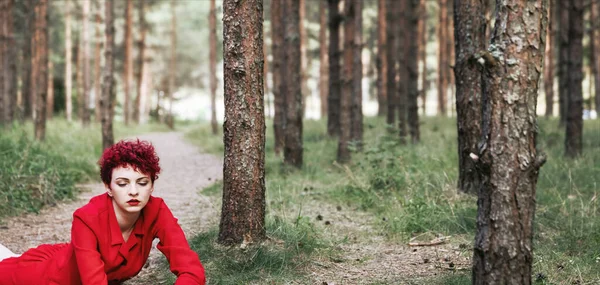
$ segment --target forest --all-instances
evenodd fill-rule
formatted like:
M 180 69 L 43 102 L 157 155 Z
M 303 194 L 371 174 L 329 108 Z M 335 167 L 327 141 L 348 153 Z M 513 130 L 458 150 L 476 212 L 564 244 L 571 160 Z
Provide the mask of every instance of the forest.
M 204 267 L 208 284 L 600 284 L 600 207 L 597 197 L 600 185 L 600 0 L 0 0 L 0 244 L 19 254 L 37 245 L 69 242 L 73 211 L 107 190 L 99 178 L 98 157 L 119 140 L 140 138 L 156 146 L 162 170 L 153 192 L 169 205 Z M 123 284 L 173 284 L 177 277 L 164 256 L 154 248 L 140 273 Z

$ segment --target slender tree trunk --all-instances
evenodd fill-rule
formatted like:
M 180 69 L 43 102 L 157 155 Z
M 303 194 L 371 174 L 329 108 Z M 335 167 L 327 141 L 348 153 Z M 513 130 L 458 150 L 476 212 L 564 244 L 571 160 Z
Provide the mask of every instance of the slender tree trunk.
M 96 40 L 94 51 L 94 80 L 95 112 L 95 122 L 101 122 L 101 110 L 100 106 L 101 88 L 101 76 L 102 78 L 101 69 L 101 53 L 103 42 L 101 31 L 102 20 L 101 11 L 101 7 L 102 3 L 99 1 L 95 1 L 96 10 L 95 19 L 96 24 L 95 27 L 95 32 Z
M 583 119 L 582 120 L 583 110 L 582 81 L 583 75 L 582 67 L 583 57 L 583 46 L 582 42 L 584 30 L 584 24 L 583 20 L 584 12 L 584 0 L 572 0 L 569 11 L 569 39 L 569 58 L 568 75 L 569 81 L 567 103 L 566 133 L 565 140 L 565 154 L 569 157 L 575 157 L 581 155 L 582 147 Z
M 267 118 L 271 118 L 271 104 L 269 100 L 269 95 L 268 97 L 269 91 L 268 78 L 269 70 L 268 49 L 267 51 L 268 46 L 267 44 L 263 44 L 263 55 L 264 65 L 263 72 L 264 84 L 265 104 L 266 110 L 265 110 Z M 266 26 L 267 25 L 263 24 L 263 34 L 265 37 L 268 33 L 266 31 Z M 266 18 L 266 14 L 262 17 Z
M 569 22 L 570 1 L 557 0 L 557 2 L 560 6 L 559 38 L 559 50 L 558 69 L 559 91 L 559 109 L 560 125 L 565 125 L 567 118 L 568 103 L 569 91 L 569 68 L 570 64 L 569 59 Z
M 173 104 L 174 102 L 173 95 L 175 91 L 175 79 L 176 73 L 177 43 L 177 34 L 176 9 L 176 4 L 175 0 L 171 0 L 170 4 L 171 12 L 171 48 L 170 46 L 171 52 L 169 66 L 169 84 L 168 99 L 169 103 L 168 118 L 167 122 L 170 129 L 174 129 L 174 118 L 172 110 Z M 216 72 L 212 73 L 214 77 Z M 214 125 L 213 127 L 213 134 L 214 132 Z
M 54 86 L 53 77 L 54 67 L 52 62 L 49 58 L 48 62 L 47 73 L 48 71 L 47 86 L 47 92 L 46 113 L 46 119 L 49 120 L 53 118 L 54 104 Z
M 319 86 L 320 96 L 320 114 L 322 118 L 326 117 L 328 108 L 327 107 L 328 85 L 329 77 L 328 70 L 328 59 L 327 22 L 327 3 L 324 1 L 319 1 L 319 11 L 320 27 L 319 36 L 320 64 Z
M 356 27 L 355 20 L 357 16 L 357 5 L 358 1 L 346 1 L 344 4 L 344 25 L 343 29 L 344 33 L 343 38 L 344 42 L 343 51 L 343 77 L 341 94 L 340 99 L 340 129 L 338 146 L 337 161 L 341 163 L 348 163 L 351 159 L 351 155 L 349 145 L 352 138 L 352 114 L 353 92 L 354 62 L 353 58 L 355 55 L 354 50 L 357 46 L 354 46 Z
M 309 78 L 308 69 L 307 44 L 308 37 L 307 36 L 305 21 L 306 21 L 306 0 L 296 0 L 300 2 L 299 3 L 299 22 L 300 32 L 301 54 L 301 90 L 303 97 L 302 104 L 303 116 L 307 116 L 305 115 L 306 109 L 305 105 L 307 100 L 310 96 L 308 85 L 308 76 Z
M 72 112 L 73 108 L 72 99 L 72 88 L 73 86 L 72 81 L 73 77 L 72 72 L 72 41 L 71 18 L 71 0 L 66 0 L 65 5 L 65 53 L 66 51 L 65 60 L 65 90 L 66 112 L 66 117 L 68 122 L 72 122 Z
M 407 60 L 407 100 L 406 104 L 407 110 L 407 120 L 412 143 L 416 143 L 420 141 L 419 119 L 418 108 L 419 89 L 418 87 L 419 71 L 418 67 L 419 55 L 419 30 L 418 32 L 420 13 L 420 0 L 412 0 L 407 3 L 406 18 L 408 34 L 406 36 L 408 53 Z
M 28 97 L 30 98 L 30 109 L 32 113 L 31 116 L 35 125 L 36 119 L 36 114 L 40 113 L 37 111 L 38 92 L 39 82 L 37 78 L 39 75 L 39 54 L 37 50 L 38 48 L 38 38 L 39 36 L 37 32 L 38 18 L 37 11 L 38 7 L 36 3 L 32 0 L 29 3 L 31 10 L 32 15 L 31 18 L 31 23 L 29 27 L 30 36 L 30 63 L 31 67 L 30 72 L 30 85 Z M 45 85 L 43 85 L 45 91 L 46 89 Z
M 594 82 L 595 109 L 599 117 L 600 115 L 600 52 L 600 34 L 597 27 L 600 27 L 600 21 L 597 19 L 600 14 L 600 4 L 594 0 L 591 4 L 591 26 L 596 28 L 590 29 L 592 37 L 590 40 L 591 45 L 590 48 L 592 55 L 593 53 L 592 66 Z
M 82 0 L 83 7 L 82 14 L 82 50 L 79 52 L 82 52 L 83 80 L 83 87 L 82 100 L 82 122 L 83 126 L 87 126 L 91 123 L 90 104 L 90 66 L 90 57 L 89 59 L 90 52 L 89 29 L 89 21 L 88 17 L 90 9 L 90 0 Z
M 77 100 L 77 114 L 80 121 L 83 116 L 83 96 L 84 92 L 83 65 L 83 52 L 81 28 L 77 39 L 77 43 L 76 66 L 77 66 L 76 73 L 76 78 Z
M 22 99 L 21 116 L 20 116 L 22 120 L 31 119 L 33 114 L 33 101 L 31 73 L 32 73 L 32 43 L 34 20 L 35 14 L 33 13 L 34 9 L 32 1 L 24 1 L 22 2 L 25 21 L 23 25 L 23 45 L 21 51 L 22 51 L 21 72 L 22 77 L 21 94 Z
M 455 54 L 454 45 L 454 33 L 453 4 L 453 0 L 446 0 L 448 4 L 448 12 L 446 29 L 447 29 L 446 33 L 447 39 L 446 44 L 447 46 L 445 51 L 447 52 L 446 59 L 447 63 L 444 70 L 445 72 L 445 76 L 448 86 L 446 90 L 449 88 L 450 90 L 450 104 L 446 106 L 450 112 L 450 116 L 454 116 L 455 98 L 454 99 L 455 91 L 454 68 L 455 64 L 454 63 Z
M 133 108 L 133 118 L 135 123 L 138 124 L 140 123 L 143 111 L 142 106 L 143 88 L 145 68 L 144 64 L 145 58 L 145 41 L 147 29 L 145 19 L 145 1 L 138 1 L 138 8 L 140 31 L 140 39 L 138 43 L 138 48 L 139 52 L 138 57 L 138 67 L 137 90 L 137 94 Z
M 341 54 L 340 49 L 340 28 L 342 20 L 342 16 L 339 11 L 339 7 L 340 0 L 328 0 L 329 24 L 329 88 L 327 108 L 328 108 L 327 129 L 328 136 L 339 136 L 340 132 L 340 109 L 341 83 L 341 71 L 340 58 Z
M 546 34 L 545 60 L 544 61 L 544 87 L 546 108 L 545 111 L 545 116 L 548 117 L 552 116 L 553 110 L 553 98 L 554 94 L 553 90 L 554 76 L 554 66 L 553 62 L 554 58 L 553 28 L 553 20 L 555 18 L 551 15 L 554 15 L 554 3 L 551 1 L 549 1 L 548 6 L 550 18 Z
M 448 81 L 446 77 L 446 69 L 448 68 L 447 51 L 446 52 L 448 38 L 446 26 L 448 22 L 447 0 L 439 0 L 439 12 L 438 35 L 438 42 L 439 46 L 438 51 L 438 78 L 437 82 L 438 96 L 438 115 L 447 116 L 446 104 L 447 100 L 446 94 L 447 96 Z
M 387 109 L 387 70 L 388 66 L 386 48 L 387 50 L 387 39 L 386 35 L 387 29 L 386 24 L 386 0 L 378 0 L 378 6 L 377 29 L 378 40 L 376 61 L 377 73 L 377 88 L 378 116 L 385 116 Z
M 47 11 L 48 7 L 48 0 L 39 0 L 35 5 L 35 43 L 36 47 L 34 56 L 37 65 L 36 70 L 37 74 L 34 78 L 36 79 L 35 83 L 36 87 L 36 110 L 34 132 L 35 139 L 41 141 L 45 140 L 46 122 L 46 109 L 48 70 L 48 15 Z
M 353 37 L 350 39 L 352 47 L 352 77 L 351 84 L 352 88 L 351 97 L 351 129 L 350 140 L 356 145 L 358 149 L 362 149 L 363 137 L 363 123 L 362 100 L 362 83 L 363 75 L 362 52 L 363 44 L 362 31 L 363 27 L 362 20 L 363 1 L 357 1 L 353 3 L 353 21 L 351 24 L 353 25 L 354 33 Z
M 217 88 L 216 65 L 217 50 L 216 27 L 216 5 L 215 0 L 210 0 L 210 13 L 209 17 L 210 39 L 210 72 L 211 76 L 210 80 L 211 98 L 211 125 L 213 134 L 218 134 L 218 125 L 216 115 L 216 96 Z
M 396 34 L 398 39 L 397 41 L 398 67 L 398 76 L 399 80 L 397 84 L 396 106 L 398 110 L 398 122 L 399 138 L 401 143 L 405 143 L 407 134 L 407 119 L 408 87 L 409 75 L 408 66 L 409 48 L 410 42 L 414 42 L 414 40 L 409 38 L 409 21 L 406 19 L 411 16 L 407 10 L 409 5 L 408 1 L 398 1 L 397 9 L 395 15 L 397 26 L 399 27 Z
M 302 120 L 303 115 L 302 104 L 303 99 L 301 87 L 301 67 L 300 28 L 299 24 L 300 12 L 299 2 L 296 0 L 284 0 L 285 32 L 284 50 L 286 59 L 284 71 L 286 81 L 286 112 L 284 158 L 284 163 L 299 168 L 303 165 L 303 156 L 302 133 L 303 129 Z
M 265 225 L 265 129 L 263 95 L 263 44 L 262 39 L 263 9 L 262 0 L 249 0 L 247 1 L 225 1 L 223 21 L 224 55 L 225 108 L 224 141 L 225 146 L 223 198 L 219 236 L 218 241 L 223 244 L 247 244 L 260 241 L 266 238 Z M 298 44 L 298 62 L 299 60 L 299 42 Z
M 0 100 L 4 97 L 3 101 L 0 101 L 0 114 L 4 113 L 0 118 L 0 126 L 3 122 L 7 124 L 13 122 L 17 101 L 17 77 L 16 68 L 17 48 L 15 43 L 14 24 L 13 14 L 15 5 L 14 0 L 4 0 L 0 5 L 0 29 L 0 64 L 2 67 L 0 70 Z
M 18 47 L 16 43 L 16 37 L 14 16 L 15 10 L 15 0 L 8 0 L 7 19 L 8 48 L 7 52 L 8 58 L 8 63 L 5 88 L 7 89 L 9 103 L 8 112 L 8 118 L 11 123 L 14 120 L 18 111 L 17 101 L 18 99 L 18 74 L 17 69 L 18 51 Z
M 8 82 L 5 79 L 6 75 L 7 63 L 8 38 L 7 27 L 9 24 L 7 15 L 10 11 L 8 9 L 8 1 L 2 1 L 0 4 L 0 127 L 8 123 L 8 107 L 10 104 L 8 96 L 6 92 L 5 84 Z
M 483 53 L 485 72 L 482 103 L 483 109 L 482 139 L 477 158 L 483 181 L 478 200 L 477 233 L 475 240 L 473 263 L 473 284 L 532 284 L 532 245 L 536 186 L 540 167 L 545 162 L 545 156 L 538 154 L 536 147 L 537 124 L 536 119 L 536 107 L 539 79 L 543 62 L 545 33 L 548 20 L 546 13 L 546 0 L 538 0 L 526 2 L 518 0 L 497 1 L 496 23 L 489 53 Z M 526 47 L 520 48 L 523 42 L 530 42 Z
M 481 114 L 482 76 L 479 64 L 473 59 L 480 53 L 486 51 L 486 32 L 485 5 L 479 0 L 472 0 L 466 1 L 454 0 L 454 13 L 456 48 L 456 66 L 455 70 L 456 88 L 456 99 L 458 142 L 459 172 L 458 187 L 459 191 L 476 195 L 480 185 L 480 180 L 471 155 L 478 153 L 477 144 L 481 136 Z
M 422 112 L 423 116 L 426 116 L 427 93 L 428 89 L 427 62 L 427 39 L 428 31 L 427 24 L 428 16 L 427 9 L 426 0 L 419 0 L 419 30 L 418 34 L 419 40 L 419 60 L 421 63 L 420 70 L 421 86 L 420 93 L 422 101 Z
M 134 7 L 133 6 L 133 0 L 127 0 L 125 12 L 124 45 L 125 45 L 124 72 L 124 98 L 123 113 L 124 121 L 125 125 L 129 125 L 129 122 L 131 118 L 131 108 L 132 86 L 134 81 L 133 70 L 133 45 L 132 26 L 133 28 L 132 20 L 133 16 L 132 15 Z
M 387 111 L 386 122 L 390 131 L 393 131 L 396 120 L 396 108 L 398 92 L 396 88 L 398 84 L 397 75 L 397 57 L 401 56 L 397 54 L 398 38 L 397 33 L 398 28 L 394 21 L 397 17 L 396 12 L 398 4 L 398 1 L 386 1 L 386 31 L 387 37 L 386 46 L 387 68 L 387 86 L 386 90 L 387 100 Z
M 103 149 L 107 148 L 114 144 L 113 125 L 113 105 L 115 104 L 116 98 L 114 87 L 115 83 L 114 74 L 114 56 L 113 52 L 115 47 L 115 41 L 114 37 L 115 33 L 114 20 L 114 0 L 105 0 L 105 19 L 104 17 L 106 39 L 105 40 L 106 45 L 104 50 L 105 64 L 103 71 L 102 93 L 99 108 L 101 111 L 101 117 Z
M 285 64 L 284 46 L 284 37 L 285 31 L 283 19 L 283 5 L 282 1 L 272 1 L 271 4 L 272 38 L 273 68 L 273 85 L 274 107 L 274 117 L 273 124 L 275 145 L 274 148 L 276 155 L 279 155 L 283 149 L 285 142 L 284 125 L 285 127 L 285 83 L 286 79 L 284 75 L 283 77 Z

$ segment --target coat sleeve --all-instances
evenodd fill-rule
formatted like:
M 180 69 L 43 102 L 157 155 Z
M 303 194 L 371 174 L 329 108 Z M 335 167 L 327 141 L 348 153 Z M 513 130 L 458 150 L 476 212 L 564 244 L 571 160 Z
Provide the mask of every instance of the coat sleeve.
M 108 284 L 107 276 L 104 270 L 104 263 L 98 250 L 98 241 L 96 236 L 90 228 L 81 218 L 74 214 L 74 216 L 71 233 L 71 242 L 74 248 L 74 252 L 81 281 L 83 285 L 90 284 Z
M 175 285 L 203 285 L 206 283 L 205 278 L 205 271 L 196 252 L 192 251 L 186 239 L 183 231 L 175 218 L 166 204 L 162 203 L 159 211 L 156 225 L 157 229 L 156 235 L 160 241 L 157 247 L 165 256 L 169 262 L 171 272 L 177 276 Z

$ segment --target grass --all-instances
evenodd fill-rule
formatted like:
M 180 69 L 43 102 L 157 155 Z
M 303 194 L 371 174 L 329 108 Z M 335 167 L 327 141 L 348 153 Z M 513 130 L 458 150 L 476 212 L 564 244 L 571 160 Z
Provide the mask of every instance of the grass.
M 95 123 L 86 128 L 82 127 L 80 122 L 69 122 L 60 118 L 56 118 L 48 122 L 45 141 L 39 142 L 33 139 L 33 126 L 31 122 L 8 126 L 0 132 L 0 219 L 4 217 L 29 212 L 37 212 L 46 205 L 54 205 L 58 201 L 75 197 L 79 190 L 77 184 L 92 180 L 99 181 L 98 168 L 96 164 L 102 150 L 100 125 Z M 155 124 L 133 127 L 125 127 L 118 124 L 115 128 L 115 134 L 118 138 L 151 131 L 162 131 L 168 128 Z
M 396 135 L 386 133 L 384 120 L 378 118 L 367 118 L 365 124 L 365 145 L 363 151 L 353 153 L 352 163 L 346 166 L 334 163 L 338 142 L 325 136 L 325 121 L 304 121 L 304 167 L 295 171 L 282 166 L 282 158 L 274 155 L 272 133 L 268 127 L 266 149 L 266 183 L 269 220 L 275 215 L 286 216 L 301 216 L 306 191 L 333 205 L 345 204 L 363 211 L 376 218 L 375 234 L 386 236 L 390 242 L 404 242 L 413 235 L 423 233 L 437 233 L 451 236 L 468 244 L 472 242 L 476 229 L 476 198 L 457 193 L 457 145 L 455 121 L 447 118 L 424 118 L 421 127 L 421 143 L 416 145 L 398 143 Z M 556 120 L 539 118 L 538 148 L 548 154 L 548 162 L 542 167 L 537 187 L 537 204 L 535 224 L 533 280 L 539 284 L 562 284 L 600 282 L 600 272 L 598 268 L 600 260 L 600 230 L 597 195 L 600 188 L 600 121 L 585 121 L 583 155 L 576 159 L 566 159 L 563 154 L 564 132 Z M 207 151 L 219 155 L 223 154 L 222 135 L 212 136 L 207 125 L 189 128 L 187 138 Z M 470 284 L 470 271 L 429 279 L 422 284 Z M 316 232 L 314 237 L 322 246 L 333 248 L 337 242 Z M 209 268 L 209 275 L 237 277 L 235 272 L 226 272 L 217 268 Z M 224 263 L 231 255 L 210 255 L 208 263 Z M 287 267 L 288 273 L 277 272 L 279 279 L 294 275 L 298 268 Z M 216 186 L 207 192 L 220 195 L 220 186 Z M 311 252 L 301 258 L 317 258 Z M 235 257 L 238 262 L 247 262 Z

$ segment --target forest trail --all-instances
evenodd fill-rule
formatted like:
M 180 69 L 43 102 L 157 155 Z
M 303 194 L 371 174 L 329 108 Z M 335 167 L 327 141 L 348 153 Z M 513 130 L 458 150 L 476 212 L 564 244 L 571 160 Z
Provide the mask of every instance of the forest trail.
M 202 154 L 197 147 L 185 142 L 182 133 L 171 132 L 167 133 L 151 133 L 137 136 L 138 139 L 151 141 L 158 153 L 162 170 L 156 183 L 153 195 L 163 198 L 179 222 L 188 238 L 218 223 L 218 214 L 219 210 L 208 197 L 199 195 L 199 190 L 210 185 L 217 179 L 222 179 L 222 160 L 214 155 Z M 22 253 L 29 248 L 44 244 L 69 242 L 72 218 L 73 212 L 88 202 L 91 197 L 106 192 L 102 183 L 83 185 L 84 191 L 72 202 L 62 202 L 53 207 L 47 207 L 38 214 L 29 214 L 5 219 L 0 226 L 0 241 L 15 253 Z M 154 247 L 151 253 L 148 263 L 137 277 L 128 281 L 127 284 L 159 284 L 154 273 L 157 262 L 162 254 Z

